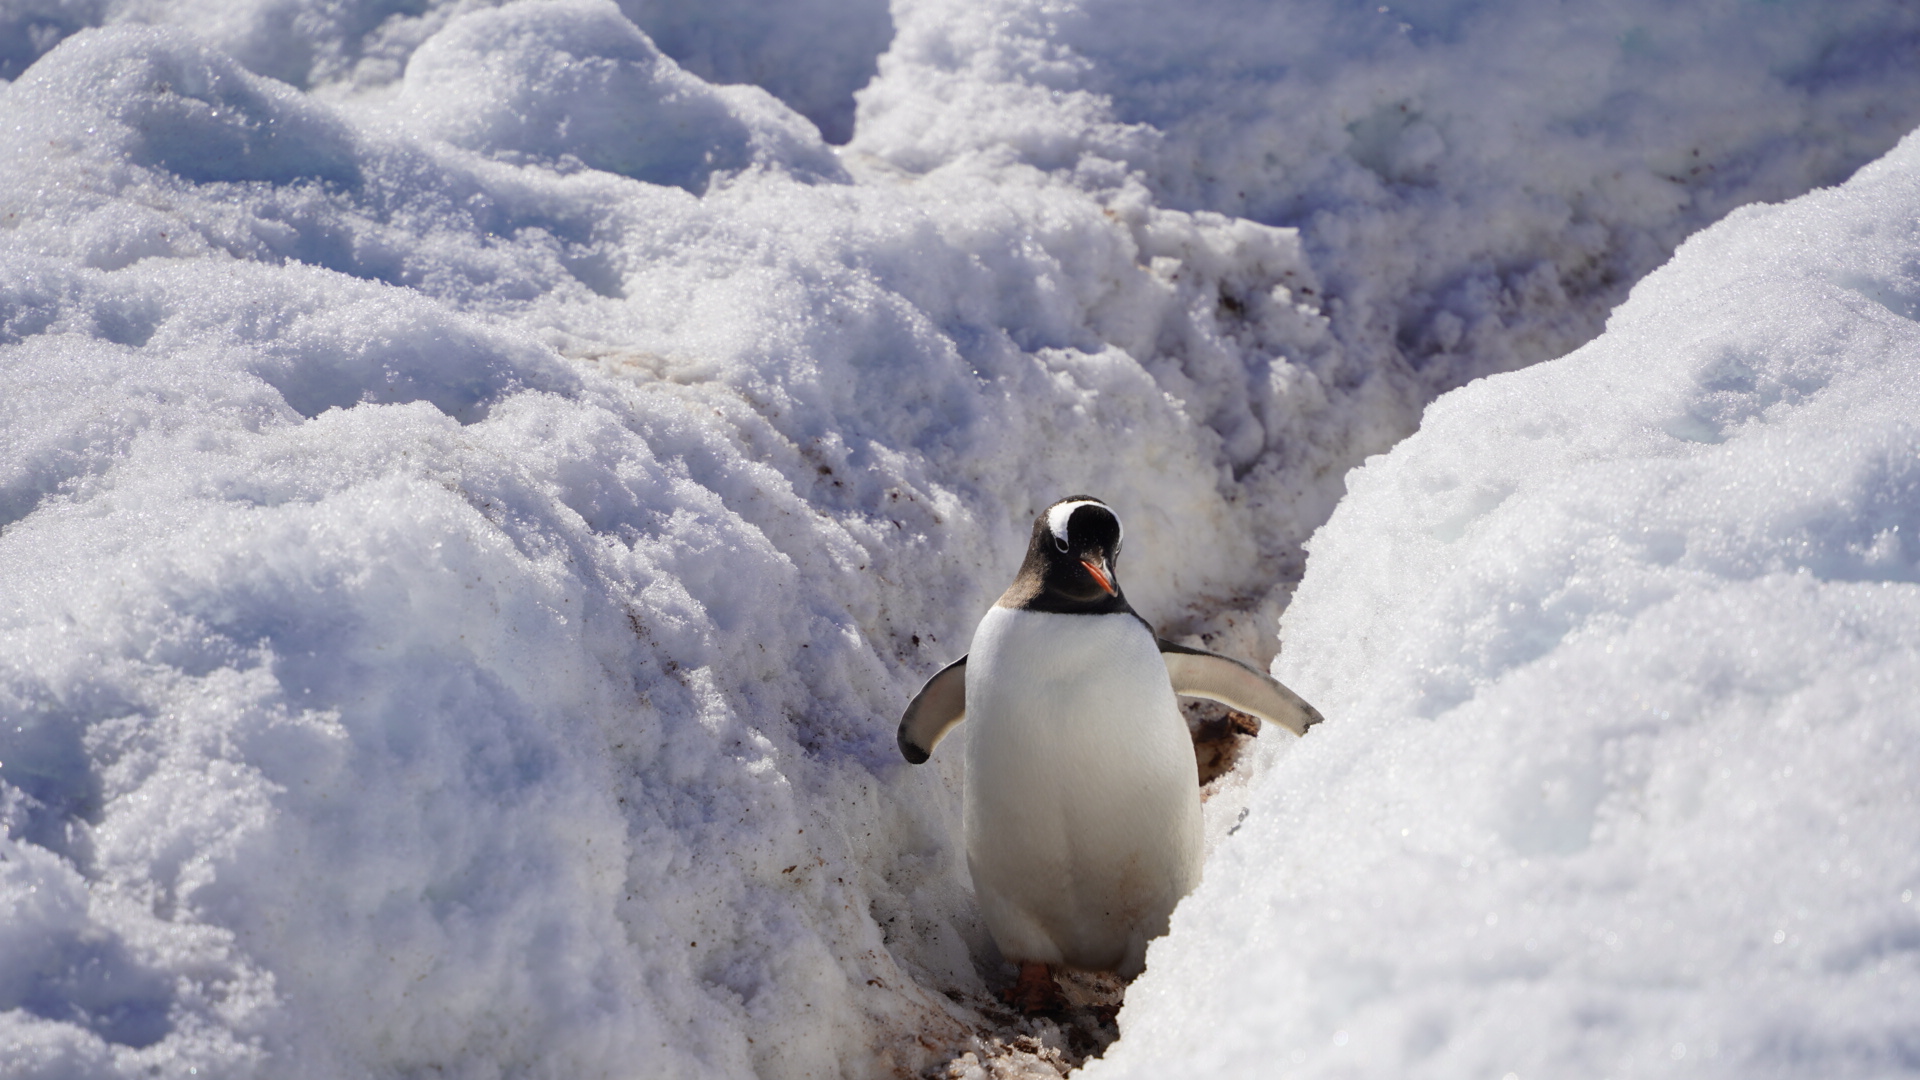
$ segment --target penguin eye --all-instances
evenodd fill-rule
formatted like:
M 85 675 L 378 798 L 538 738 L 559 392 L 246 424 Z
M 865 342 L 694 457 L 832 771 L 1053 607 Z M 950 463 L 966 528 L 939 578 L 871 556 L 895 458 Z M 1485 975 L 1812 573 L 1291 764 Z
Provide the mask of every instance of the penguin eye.
M 1055 535 L 1054 542 L 1057 550 L 1062 553 L 1066 553 L 1069 549 L 1069 542 L 1064 538 Z

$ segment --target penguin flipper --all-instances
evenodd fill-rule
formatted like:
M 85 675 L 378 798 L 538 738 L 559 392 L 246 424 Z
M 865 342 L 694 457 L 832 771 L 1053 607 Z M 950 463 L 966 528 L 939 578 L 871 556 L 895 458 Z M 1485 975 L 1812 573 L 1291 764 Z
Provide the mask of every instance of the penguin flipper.
M 1231 658 L 1157 639 L 1175 694 L 1207 698 L 1281 726 L 1300 736 L 1323 719 L 1319 712 L 1285 685 L 1252 667 Z
M 965 718 L 965 665 L 968 657 L 962 656 L 930 679 L 908 705 L 902 717 L 897 734 L 897 743 L 904 758 L 911 764 L 925 763 L 940 740 Z

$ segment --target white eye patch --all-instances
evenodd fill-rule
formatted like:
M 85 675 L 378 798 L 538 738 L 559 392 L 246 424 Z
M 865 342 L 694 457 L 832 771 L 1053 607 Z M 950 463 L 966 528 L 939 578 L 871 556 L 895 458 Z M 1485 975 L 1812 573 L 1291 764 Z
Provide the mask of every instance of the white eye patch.
M 1048 527 L 1058 547 L 1065 551 L 1069 542 L 1068 527 L 1070 518 L 1076 509 L 1085 506 L 1100 506 L 1105 508 L 1106 504 L 1095 500 L 1079 500 L 1057 504 L 1049 509 L 1047 517 Z M 1124 528 L 1121 526 L 1121 539 L 1124 535 Z M 1114 514 L 1117 525 L 1119 519 Z M 1116 541 L 1116 551 L 1119 545 Z

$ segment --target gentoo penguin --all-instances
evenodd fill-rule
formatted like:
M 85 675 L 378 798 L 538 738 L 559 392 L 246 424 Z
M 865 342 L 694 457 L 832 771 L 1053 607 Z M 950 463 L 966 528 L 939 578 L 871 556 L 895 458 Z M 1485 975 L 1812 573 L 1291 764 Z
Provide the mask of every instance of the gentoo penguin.
M 898 730 L 898 745 L 909 763 L 924 763 L 942 737 L 964 718 L 970 722 L 965 774 L 965 839 L 969 868 L 984 918 L 1004 958 L 1020 965 L 1020 979 L 1009 998 L 1028 1011 L 1053 1011 L 1063 1003 L 1051 970 L 1057 965 L 1137 975 L 1150 940 L 1165 933 L 1174 905 L 1198 883 L 1203 852 L 1196 755 L 1175 695 L 1208 697 L 1301 734 L 1321 719 L 1317 711 L 1277 681 L 1236 660 L 1160 640 L 1124 598 L 1115 569 L 1124 536 L 1112 508 L 1086 495 L 1056 501 L 1036 518 L 1024 563 L 1012 585 L 980 621 L 969 653 L 934 676 L 907 707 Z

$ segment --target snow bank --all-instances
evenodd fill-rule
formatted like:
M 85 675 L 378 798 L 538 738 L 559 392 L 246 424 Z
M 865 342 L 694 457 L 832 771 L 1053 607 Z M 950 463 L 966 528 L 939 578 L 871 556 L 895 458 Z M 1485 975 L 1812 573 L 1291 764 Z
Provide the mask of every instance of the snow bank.
M 1135 593 L 1170 622 L 1206 600 L 1266 589 L 1253 522 L 1231 504 L 1217 436 L 1177 396 L 1234 360 L 1216 301 L 1224 287 L 1267 296 L 1285 273 L 1304 277 L 1291 233 L 1117 199 L 1104 204 L 1020 170 L 913 185 L 839 183 L 826 151 L 764 94 L 705 89 L 661 59 L 604 4 L 537 2 L 452 22 L 395 94 L 346 110 L 253 74 L 177 30 L 123 26 L 75 34 L 5 89 L 3 312 L 0 485 L 0 780 L 5 797 L 0 1035 L 13 1076 L 451 1072 L 458 1075 L 875 1075 L 962 1045 L 977 1016 L 938 991 L 985 994 L 974 955 L 990 956 L 964 880 L 953 768 L 909 770 L 892 745 L 897 712 L 919 680 L 952 657 L 1022 551 L 1029 514 L 1067 486 L 1111 491 L 1135 531 Z M 582 160 L 581 152 L 651 154 L 647 125 L 683 109 L 726 109 L 743 152 Z M 559 144 L 512 122 L 517 94 L 584 122 L 594 140 Z M 1319 332 L 1315 321 L 1278 302 L 1230 318 L 1278 343 Z M 479 42 L 519 80 L 462 81 Z
M 1266 1076 L 1289 1061 L 1302 1076 L 1890 1076 L 1920 1069 L 1913 1002 L 1920 999 L 1920 851 L 1914 832 L 1920 783 L 1920 540 L 1920 136 L 1846 183 L 1775 207 L 1745 209 L 1694 239 L 1638 287 L 1598 341 L 1560 361 L 1473 384 L 1433 404 L 1419 433 L 1350 477 L 1351 494 L 1313 541 L 1308 573 L 1282 625 L 1287 645 L 1276 671 L 1327 712 L 1330 721 L 1294 748 L 1271 747 L 1241 832 L 1221 850 L 1128 998 L 1121 1043 L 1089 1076 Z
M 1525 1 L 1356 3 L 1345 0 L 1041 3 L 1025 0 L 904 0 L 896 5 L 897 38 L 861 99 L 860 131 L 851 146 L 919 172 L 978 154 L 1005 153 L 1097 186 L 1116 164 L 1144 173 L 1160 204 L 1302 228 L 1309 258 L 1324 280 L 1335 337 L 1369 369 L 1402 366 L 1425 393 L 1562 354 L 1590 338 L 1633 281 L 1663 262 L 1680 240 L 1745 201 L 1785 198 L 1842 179 L 1913 127 L 1916 114 L 1887 104 L 1920 96 L 1920 11 L 1910 5 L 1814 0 L 1545 5 Z
M 1057 130 L 1047 111 L 949 161 L 908 162 L 882 139 L 837 153 L 814 131 L 872 60 L 882 20 L 915 28 L 892 47 L 904 59 L 947 18 L 956 36 L 977 23 L 966 8 L 592 2 L 17 1 L 0 11 L 0 531 L 0 1040 L 11 1075 L 889 1075 L 966 1045 L 993 960 L 958 858 L 957 753 L 911 771 L 891 744 L 897 711 L 922 678 L 952 658 L 1019 558 L 1031 512 L 1068 489 L 1100 492 L 1127 517 L 1129 596 L 1166 631 L 1261 656 L 1309 533 L 1332 508 L 1347 467 L 1404 434 L 1431 388 L 1391 350 L 1367 349 L 1311 251 L 1345 250 L 1339 207 L 1307 224 L 1331 240 L 1213 211 L 1168 180 L 1174 160 L 1083 155 L 1067 170 L 1019 150 Z M 1786 175 L 1824 176 L 1883 146 L 1836 136 L 1835 118 L 1908 115 L 1907 70 L 1877 63 L 1901 16 L 1860 8 L 1823 41 L 1864 57 L 1858 81 L 1811 84 L 1808 127 L 1756 150 Z M 1117 23 L 1187 66 L 1151 10 L 1114 7 Z M 1135 82 L 1131 46 L 1108 57 L 1103 109 Z M 1347 65 L 1393 71 L 1405 57 L 1352 46 Z M 901 58 L 872 93 L 876 110 L 913 75 Z M 1749 29 L 1767 42 L 1805 16 L 1762 14 Z M 1220 7 L 1196 23 L 1215 36 L 1248 11 Z M 1428 249 L 1375 246 L 1382 273 Z

